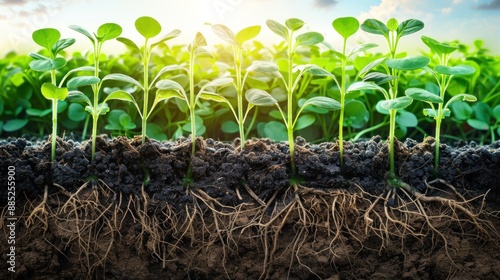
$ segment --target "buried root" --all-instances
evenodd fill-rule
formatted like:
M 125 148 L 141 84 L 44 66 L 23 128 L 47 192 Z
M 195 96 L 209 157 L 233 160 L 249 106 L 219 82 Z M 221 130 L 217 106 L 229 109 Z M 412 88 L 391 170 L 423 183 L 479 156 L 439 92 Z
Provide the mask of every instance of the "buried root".
M 27 215 L 23 216 L 26 227 L 43 229 L 43 234 L 57 231 L 58 242 L 53 241 L 52 245 L 67 258 L 79 258 L 82 271 L 89 276 L 103 278 L 110 258 L 115 258 L 113 251 L 120 243 L 125 235 L 133 235 L 135 239 L 133 245 L 137 252 L 144 251 L 161 264 L 161 270 L 179 269 L 180 260 L 189 260 L 182 271 L 189 277 L 199 275 L 210 275 L 208 269 L 218 266 L 219 272 L 229 279 L 236 272 L 234 261 L 248 257 L 262 260 L 261 266 L 240 268 L 253 272 L 256 278 L 267 279 L 285 275 L 291 276 L 306 272 L 319 278 L 328 277 L 320 271 L 335 271 L 346 266 L 355 267 L 356 255 L 366 251 L 375 252 L 380 255 L 396 243 L 405 257 L 409 253 L 405 243 L 411 241 L 429 245 L 432 252 L 443 250 L 455 268 L 453 274 L 461 269 L 454 263 L 455 243 L 449 240 L 450 236 L 467 237 L 498 246 L 499 234 L 490 219 L 499 218 L 484 208 L 486 194 L 468 200 L 452 186 L 441 181 L 426 182 L 429 193 L 421 193 L 404 183 L 394 190 L 378 195 L 370 194 L 353 183 L 351 190 L 321 190 L 299 185 L 296 192 L 291 188 L 283 192 L 277 190 L 268 200 L 258 196 L 249 188 L 236 191 L 242 202 L 233 206 L 224 205 L 218 198 L 213 198 L 202 188 L 187 188 L 184 195 L 191 199 L 183 204 L 175 204 L 150 197 L 142 186 L 139 194 L 126 196 L 114 192 L 101 181 L 89 182 L 83 185 L 73 193 L 68 193 L 62 186 L 56 186 L 60 191 L 50 195 L 45 191 L 40 203 L 28 204 Z M 217 253 L 218 259 L 205 258 L 207 263 L 200 263 L 198 256 L 206 256 Z M 240 192 L 246 194 L 246 200 L 241 200 Z M 348 247 L 358 252 L 354 256 Z

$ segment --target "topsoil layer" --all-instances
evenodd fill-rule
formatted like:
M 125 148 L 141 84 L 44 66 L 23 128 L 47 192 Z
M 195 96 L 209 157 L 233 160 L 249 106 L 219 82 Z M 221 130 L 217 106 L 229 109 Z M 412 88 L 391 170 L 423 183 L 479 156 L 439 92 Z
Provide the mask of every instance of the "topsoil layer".
M 389 166 L 387 145 L 379 136 L 366 141 L 344 144 L 344 169 L 340 168 L 338 143 L 310 144 L 298 137 L 296 143 L 296 163 L 300 188 L 295 194 L 290 187 L 290 160 L 288 144 L 252 138 L 241 151 L 238 140 L 231 144 L 216 141 L 197 139 L 196 155 L 192 159 L 192 183 L 187 190 L 185 180 L 190 162 L 191 141 L 184 139 L 173 143 L 148 140 L 143 145 L 140 140 L 98 138 L 95 160 L 91 161 L 90 144 L 58 140 L 57 161 L 50 163 L 50 143 L 39 148 L 24 139 L 5 141 L 0 147 L 0 181 L 6 187 L 8 166 L 15 166 L 17 224 L 16 229 L 16 273 L 7 273 L 8 227 L 0 223 L 1 279 L 36 279 L 259 279 L 395 279 L 500 279 L 499 213 L 500 209 L 500 140 L 486 147 L 472 144 L 457 147 L 442 145 L 438 180 L 433 176 L 434 140 L 396 142 L 396 171 L 401 181 L 429 197 L 440 196 L 467 201 L 466 205 L 486 227 L 482 230 L 456 207 L 439 203 L 424 204 L 425 216 L 411 193 L 398 190 L 395 203 L 388 206 L 386 177 Z M 5 223 L 8 192 L 2 187 L 0 193 L 0 205 Z M 42 199 L 46 188 L 48 195 L 45 211 L 30 215 Z

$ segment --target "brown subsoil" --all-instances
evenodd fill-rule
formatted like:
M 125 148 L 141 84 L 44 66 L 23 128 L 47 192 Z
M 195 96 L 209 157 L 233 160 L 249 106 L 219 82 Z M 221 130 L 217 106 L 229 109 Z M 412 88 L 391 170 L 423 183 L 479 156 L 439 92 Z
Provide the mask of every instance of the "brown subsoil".
M 250 139 L 242 151 L 237 140 L 231 144 L 198 138 L 196 155 L 192 159 L 192 182 L 188 188 L 184 182 L 190 162 L 191 142 L 185 139 L 174 142 L 164 142 L 98 138 L 95 161 L 91 161 L 89 144 L 58 140 L 57 161 L 50 164 L 50 144 L 39 147 L 22 138 L 0 143 L 0 205 L 2 216 L 0 224 L 1 279 L 307 279 L 500 279 L 500 140 L 488 146 L 471 144 L 458 147 L 441 146 L 439 180 L 433 176 L 434 140 L 396 142 L 396 172 L 406 187 L 388 191 L 386 179 L 389 164 L 386 144 L 379 136 L 366 141 L 344 144 L 344 169 L 340 169 L 339 151 L 336 143 L 311 144 L 298 137 L 296 144 L 296 159 L 299 185 L 296 191 L 290 187 L 290 158 L 287 144 L 261 139 Z M 7 190 L 9 165 L 15 167 L 15 273 L 8 271 L 9 238 L 12 233 L 8 218 L 12 218 L 7 200 L 12 196 Z

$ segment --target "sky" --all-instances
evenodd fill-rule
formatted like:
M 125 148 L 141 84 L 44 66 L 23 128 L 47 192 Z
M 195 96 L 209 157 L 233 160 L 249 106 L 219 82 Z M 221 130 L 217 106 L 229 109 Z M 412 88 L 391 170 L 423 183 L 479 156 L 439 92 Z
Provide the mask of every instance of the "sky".
M 63 38 L 75 38 L 78 42 L 69 49 L 83 51 L 91 49 L 90 41 L 82 35 L 68 28 L 69 25 L 79 25 L 94 33 L 102 23 L 113 22 L 122 25 L 123 35 L 142 45 L 142 39 L 135 29 L 134 23 L 137 18 L 143 16 L 151 16 L 160 22 L 164 35 L 175 28 L 183 31 L 180 37 L 170 40 L 171 44 L 188 44 L 198 31 L 206 36 L 209 45 L 221 43 L 206 23 L 224 24 L 236 32 L 250 25 L 262 25 L 262 31 L 256 39 L 266 44 L 274 44 L 279 42 L 280 38 L 269 30 L 265 24 L 267 19 L 272 19 L 282 23 L 288 18 L 296 17 L 305 21 L 306 25 L 299 31 L 316 31 L 323 34 L 326 41 L 334 46 L 340 46 L 341 37 L 334 32 L 331 22 L 338 17 L 354 16 L 361 22 L 369 18 L 375 18 L 384 22 L 393 17 L 401 21 L 412 18 L 422 20 L 425 25 L 424 29 L 401 39 L 400 50 L 414 51 L 427 49 L 420 39 L 423 34 L 439 41 L 459 40 L 470 45 L 475 39 L 482 39 L 492 54 L 500 54 L 500 42 L 497 37 L 500 33 L 500 0 L 316 0 L 133 0 L 0 0 L 0 56 L 13 50 L 19 53 L 26 53 L 40 48 L 31 40 L 31 33 L 37 29 L 52 27 L 60 30 Z M 379 51 L 384 52 L 385 44 L 374 35 L 367 34 L 361 30 L 350 39 L 350 44 L 374 42 L 381 43 Z M 105 45 L 103 52 L 110 53 L 123 51 L 124 47 L 118 43 Z

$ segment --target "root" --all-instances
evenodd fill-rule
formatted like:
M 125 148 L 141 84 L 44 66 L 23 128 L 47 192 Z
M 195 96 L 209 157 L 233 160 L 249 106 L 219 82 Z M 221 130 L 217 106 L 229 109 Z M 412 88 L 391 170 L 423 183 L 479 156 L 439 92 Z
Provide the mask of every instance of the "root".
M 48 222 L 49 213 L 46 207 L 46 206 L 48 199 L 48 188 L 47 184 L 44 188 L 44 193 L 42 201 L 32 210 L 30 214 L 27 218 L 25 222 L 25 223 L 28 229 L 29 228 L 34 224 L 35 224 L 35 219 L 38 219 L 43 225 L 44 232 L 47 230 L 49 225 Z

